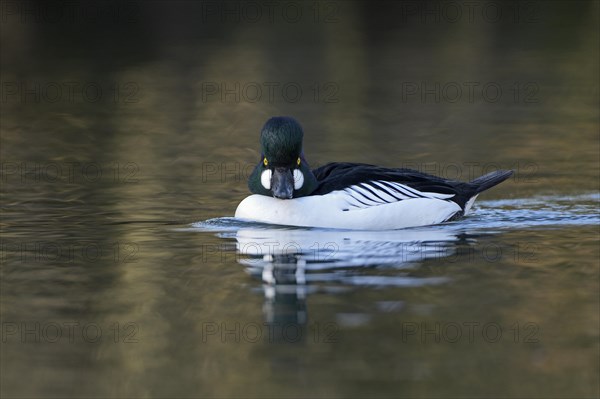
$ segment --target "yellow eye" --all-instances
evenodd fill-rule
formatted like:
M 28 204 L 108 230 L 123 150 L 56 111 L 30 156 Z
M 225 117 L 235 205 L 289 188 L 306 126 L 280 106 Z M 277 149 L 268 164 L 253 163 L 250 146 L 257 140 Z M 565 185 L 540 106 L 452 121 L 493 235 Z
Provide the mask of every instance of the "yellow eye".
M 266 157 L 263 159 L 263 164 L 264 166 L 268 166 L 268 161 Z
M 300 166 L 301 162 L 301 160 L 299 156 L 297 160 L 297 165 Z

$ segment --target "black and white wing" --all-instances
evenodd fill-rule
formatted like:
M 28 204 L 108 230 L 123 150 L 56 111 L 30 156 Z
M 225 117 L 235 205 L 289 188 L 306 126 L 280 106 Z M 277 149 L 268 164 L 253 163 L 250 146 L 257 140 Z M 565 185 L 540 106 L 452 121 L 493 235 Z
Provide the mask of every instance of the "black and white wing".
M 475 194 L 475 190 L 466 183 L 448 180 L 409 169 L 393 169 L 364 164 L 348 163 L 331 163 L 313 170 L 319 184 L 317 188 L 311 195 L 324 195 L 334 191 L 342 190 L 349 195 L 349 204 L 356 208 L 362 208 L 411 199 L 420 198 L 436 199 L 452 201 L 463 208 L 466 202 Z
M 409 199 L 414 199 L 418 198 L 448 200 L 455 196 L 455 194 L 444 194 L 432 192 L 421 192 L 401 183 L 379 180 L 381 181 L 371 181 L 350 186 L 342 190 L 347 194 L 347 201 L 350 208 L 365 208 L 373 206 L 387 204 Z

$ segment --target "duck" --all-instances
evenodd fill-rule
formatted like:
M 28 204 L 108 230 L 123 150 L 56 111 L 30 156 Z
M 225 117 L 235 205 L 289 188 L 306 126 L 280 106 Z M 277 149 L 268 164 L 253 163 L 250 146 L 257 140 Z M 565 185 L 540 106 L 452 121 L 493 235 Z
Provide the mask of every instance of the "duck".
M 276 116 L 267 120 L 260 133 L 261 157 L 248 179 L 248 187 L 251 194 L 240 202 L 235 212 L 235 218 L 243 221 L 288 226 L 356 230 L 391 230 L 439 224 L 455 220 L 467 215 L 479 194 L 503 182 L 513 174 L 513 170 L 496 170 L 467 182 L 446 179 L 407 168 L 387 168 L 364 163 L 332 162 L 314 169 L 310 168 L 303 151 L 304 132 L 299 122 L 288 116 Z

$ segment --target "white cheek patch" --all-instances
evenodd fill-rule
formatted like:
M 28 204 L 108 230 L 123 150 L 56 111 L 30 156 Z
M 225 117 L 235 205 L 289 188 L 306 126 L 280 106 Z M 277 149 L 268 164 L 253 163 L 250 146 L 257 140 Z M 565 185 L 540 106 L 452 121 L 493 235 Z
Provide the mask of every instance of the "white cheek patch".
M 295 190 L 299 190 L 303 185 L 304 183 L 304 179 L 303 174 L 299 169 L 295 169 L 293 173 L 294 185 Z
M 272 172 L 269 168 L 261 173 L 261 183 L 264 188 L 268 190 L 272 189 L 271 188 L 271 182 Z

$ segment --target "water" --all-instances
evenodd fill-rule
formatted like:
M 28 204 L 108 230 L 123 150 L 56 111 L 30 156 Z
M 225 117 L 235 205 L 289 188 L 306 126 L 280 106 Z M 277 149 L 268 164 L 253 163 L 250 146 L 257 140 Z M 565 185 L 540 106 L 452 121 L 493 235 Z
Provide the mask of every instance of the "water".
M 316 20 L 261 22 L 203 19 L 202 3 L 182 3 L 179 10 L 157 2 L 90 21 L 81 16 L 59 24 L 9 19 L 2 22 L 1 197 L 2 256 L 1 293 L 2 330 L 0 392 L 3 397 L 465 397 L 597 397 L 599 393 L 599 280 L 598 3 L 533 3 L 535 19 L 523 8 L 520 21 L 432 21 L 404 15 L 410 3 L 389 3 L 387 10 L 356 2 L 334 3 L 335 23 Z M 393 231 L 362 232 L 295 228 L 244 223 L 231 218 L 238 203 L 248 194 L 245 179 L 259 158 L 258 131 L 269 115 L 293 115 L 305 126 L 305 154 L 313 167 L 335 160 L 409 167 L 464 181 L 498 168 L 515 169 L 512 178 L 480 196 L 470 217 L 443 225 Z M 454 102 L 451 90 L 470 84 L 503 91 L 495 102 L 476 89 L 471 102 L 466 91 Z M 277 89 L 269 100 L 265 81 L 302 88 L 302 96 L 293 102 Z M 94 102 L 79 89 L 68 95 L 69 82 L 101 88 L 103 95 Z M 257 84 L 264 92 L 258 100 L 247 98 Z M 54 82 L 63 89 L 57 101 L 51 101 Z M 500 3 L 507 19 L 514 3 Z M 311 3 L 299 3 L 312 19 Z M 220 96 L 224 85 L 235 94 Z M 323 7 L 319 19 L 333 11 Z M 132 11 L 138 18 L 123 20 Z

